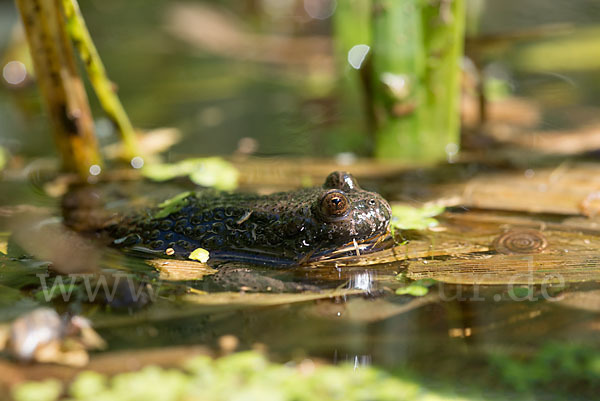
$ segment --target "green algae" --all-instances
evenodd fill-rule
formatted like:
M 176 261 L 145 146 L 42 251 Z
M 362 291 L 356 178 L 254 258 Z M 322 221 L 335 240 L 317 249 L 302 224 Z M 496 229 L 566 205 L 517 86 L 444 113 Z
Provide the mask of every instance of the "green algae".
M 371 400 L 388 401 L 446 399 L 465 399 L 452 396 L 438 394 L 423 387 L 413 380 L 397 377 L 382 369 L 371 366 L 356 367 L 350 364 L 334 366 L 317 364 L 308 359 L 298 363 L 283 364 L 270 362 L 260 352 L 246 351 L 215 359 L 205 356 L 189 359 L 182 368 L 163 368 L 155 366 L 147 366 L 138 371 L 122 373 L 110 378 L 95 372 L 81 372 L 66 389 L 57 381 L 29 382 L 18 385 L 12 392 L 16 401 L 30 401 L 34 390 L 44 395 L 37 400 L 52 401 L 61 399 L 61 392 L 66 390 L 68 400 L 91 401 L 113 400 L 117 401 L 136 400 L 155 401 L 204 400 L 208 401 L 241 400 L 282 401 L 286 400 L 303 401 L 328 400 L 363 401 Z
M 547 343 L 539 351 L 528 357 L 517 357 L 498 352 L 491 354 L 490 361 L 493 369 L 507 385 L 520 392 L 532 391 L 541 386 L 554 387 L 562 392 L 568 392 L 571 386 L 573 390 L 585 388 L 597 388 L 600 384 L 600 351 L 581 344 L 571 343 Z

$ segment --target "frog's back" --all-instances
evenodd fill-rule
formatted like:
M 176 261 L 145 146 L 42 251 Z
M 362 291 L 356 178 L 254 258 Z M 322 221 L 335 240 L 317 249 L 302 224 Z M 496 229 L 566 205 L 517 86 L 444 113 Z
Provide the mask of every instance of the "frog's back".
M 162 204 L 157 208 L 124 219 L 110 228 L 115 244 L 150 253 L 187 257 L 194 249 L 201 248 L 209 250 L 211 260 L 236 260 L 267 264 L 293 264 L 356 240 L 360 242 L 385 232 L 389 221 L 389 206 L 379 195 L 356 188 L 347 188 L 348 193 L 325 186 L 269 195 L 230 193 L 207 191 L 184 194 Z M 333 197 L 337 201 L 341 199 L 346 202 L 343 216 L 324 216 L 322 211 L 324 199 Z

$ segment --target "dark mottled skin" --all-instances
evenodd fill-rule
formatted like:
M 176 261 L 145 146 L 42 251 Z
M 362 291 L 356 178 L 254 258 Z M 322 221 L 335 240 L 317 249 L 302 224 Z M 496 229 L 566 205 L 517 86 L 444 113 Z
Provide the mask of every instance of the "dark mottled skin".
M 365 249 L 379 237 L 387 233 L 391 213 L 389 204 L 378 194 L 362 190 L 350 174 L 342 172 L 334 172 L 328 176 L 323 186 L 264 196 L 253 194 L 225 193 L 206 191 L 191 194 L 183 199 L 181 208 L 165 217 L 156 218 L 160 208 L 142 215 L 127 218 L 111 228 L 111 235 L 116 239 L 115 244 L 149 252 L 164 254 L 168 248 L 173 248 L 174 256 L 186 258 L 195 248 L 209 249 L 211 261 L 240 261 L 264 264 L 297 264 L 329 254 L 336 250 L 354 243 L 363 244 Z M 343 209 L 330 212 L 338 206 Z

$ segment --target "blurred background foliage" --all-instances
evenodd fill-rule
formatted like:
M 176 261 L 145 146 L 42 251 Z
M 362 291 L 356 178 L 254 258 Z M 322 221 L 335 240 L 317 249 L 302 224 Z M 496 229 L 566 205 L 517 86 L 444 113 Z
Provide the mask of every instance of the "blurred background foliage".
M 347 77 L 358 73 L 343 60 L 335 60 L 334 15 L 339 6 L 335 0 L 249 0 L 241 1 L 83 0 L 80 5 L 96 44 L 131 120 L 138 128 L 177 127 L 183 134 L 183 139 L 170 150 L 171 159 L 194 155 L 249 153 L 261 155 L 366 156 L 374 146 L 367 132 L 359 87 L 349 93 L 343 82 Z M 538 0 L 468 0 L 467 5 L 467 32 L 465 74 L 469 74 L 469 64 L 474 60 L 490 97 L 499 92 L 524 99 L 540 112 L 529 129 L 540 130 L 568 129 L 597 122 L 600 87 L 600 28 L 597 23 L 600 10 L 598 1 Z M 0 91 L 0 144 L 11 152 L 35 156 L 47 156 L 53 147 L 40 106 L 36 87 L 28 77 L 11 85 L 4 76 Z M 18 77 L 19 69 L 11 61 L 23 61 L 27 74 L 31 73 L 18 25 L 17 13 L 12 0 L 0 0 L 0 46 L 3 71 L 13 68 Z M 99 139 L 104 143 L 116 140 L 111 124 L 103 115 L 94 96 L 90 96 Z

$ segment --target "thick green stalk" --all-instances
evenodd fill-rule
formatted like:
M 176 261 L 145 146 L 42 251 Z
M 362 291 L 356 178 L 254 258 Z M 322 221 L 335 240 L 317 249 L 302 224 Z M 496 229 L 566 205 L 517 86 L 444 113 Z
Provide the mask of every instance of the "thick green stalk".
M 420 158 L 422 153 L 422 137 L 427 134 L 421 129 L 424 116 L 425 82 L 426 50 L 423 44 L 423 31 L 420 0 L 375 0 L 374 5 L 375 10 L 373 22 L 373 84 L 375 95 L 375 113 L 377 125 L 375 154 L 379 158 L 398 158 L 407 159 Z
M 62 0 L 64 11 L 66 16 L 67 30 L 75 45 L 83 61 L 91 83 L 98 97 L 101 106 L 117 127 L 121 135 L 125 148 L 125 157 L 130 160 L 134 157 L 140 154 L 136 136 L 134 129 L 116 93 L 115 93 L 113 84 L 107 76 L 105 68 L 102 62 L 88 30 L 80 10 L 77 0 Z
M 439 5 L 431 5 L 423 7 L 423 24 L 429 28 L 424 31 L 424 42 L 428 56 L 425 85 L 428 91 L 426 109 L 428 114 L 425 123 L 431 136 L 427 137 L 424 142 L 435 158 L 452 160 L 458 149 L 460 141 L 460 80 L 461 72 L 460 65 L 464 48 L 465 12 L 465 0 L 440 0 Z
M 428 2 L 420 0 L 375 0 L 373 25 L 373 84 L 375 96 L 374 104 L 377 127 L 375 153 L 377 157 L 419 161 L 439 161 L 453 155 L 458 150 L 459 136 L 459 93 L 460 59 L 462 55 L 464 30 L 464 0 L 435 0 Z

